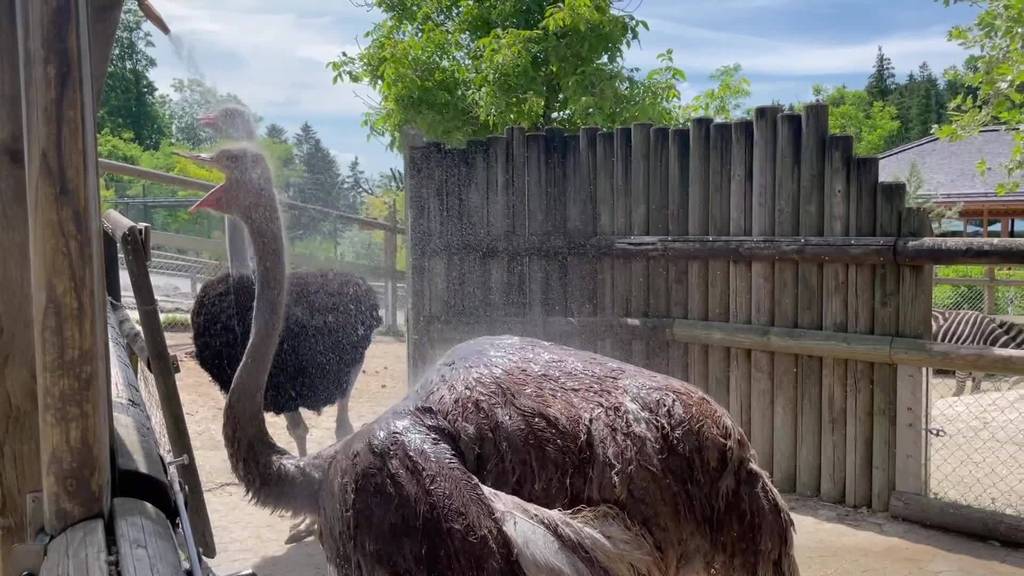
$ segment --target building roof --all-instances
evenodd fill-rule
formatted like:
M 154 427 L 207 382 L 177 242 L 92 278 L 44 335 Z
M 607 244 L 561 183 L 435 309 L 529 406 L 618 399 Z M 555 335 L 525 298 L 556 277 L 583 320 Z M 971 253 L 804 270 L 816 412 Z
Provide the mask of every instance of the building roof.
M 901 146 L 880 154 L 880 179 L 884 181 L 905 180 L 913 162 L 917 163 L 924 180 L 922 195 L 931 196 L 935 201 L 971 203 L 975 202 L 1024 203 L 1024 192 L 996 197 L 995 186 L 1005 178 L 1005 170 L 1001 167 L 1010 157 L 1014 144 L 1014 133 L 999 127 L 987 127 L 976 135 L 957 142 L 942 140 L 932 136 Z M 979 175 L 977 168 L 978 161 L 984 159 L 990 170 L 986 176 Z

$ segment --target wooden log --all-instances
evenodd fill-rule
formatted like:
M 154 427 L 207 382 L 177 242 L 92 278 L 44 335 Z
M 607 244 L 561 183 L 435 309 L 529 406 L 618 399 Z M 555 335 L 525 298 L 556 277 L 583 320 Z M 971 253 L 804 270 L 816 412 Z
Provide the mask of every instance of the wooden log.
M 650 141 L 648 233 L 653 234 L 669 234 L 669 228 L 669 129 L 665 127 L 656 127 L 650 131 Z M 649 300 L 647 312 L 649 316 L 664 317 L 669 316 L 669 289 L 668 262 L 664 260 L 651 260 L 649 264 L 648 296 Z M 669 374 L 669 356 L 668 343 L 662 339 L 647 339 L 647 368 L 660 373 Z
M 641 236 L 620 238 L 597 238 L 590 244 L 594 250 L 610 251 L 617 255 L 631 257 L 641 256 L 680 259 L 717 259 L 726 258 L 756 261 L 774 261 L 789 260 L 814 263 L 839 262 L 860 264 L 865 263 L 876 264 L 895 261 L 893 251 L 899 241 L 893 238 L 809 237 L 739 237 L 705 236 L 665 237 Z M 536 245 L 537 251 L 554 252 L 563 248 L 547 245 Z
M 472 245 L 480 245 L 487 235 L 488 211 L 488 143 L 480 140 L 471 140 L 466 147 L 468 175 L 466 181 L 461 218 L 462 242 Z M 489 262 L 486 262 L 482 253 L 469 252 L 464 258 L 464 269 L 466 273 L 463 279 L 463 317 L 473 318 L 495 312 L 489 305 L 490 299 L 490 284 L 486 272 L 490 270 Z
M 615 234 L 615 133 L 610 131 L 602 131 L 597 136 L 595 198 L 597 213 L 597 233 L 603 235 Z M 598 315 L 604 318 L 615 318 L 615 275 L 616 263 L 613 257 L 607 255 L 599 258 L 599 286 Z M 601 354 L 611 357 L 615 352 L 615 339 L 605 337 L 600 340 L 598 350 Z
M 873 396 L 872 441 L 872 509 L 876 511 L 888 511 L 890 495 L 894 489 L 896 370 L 895 366 L 884 364 L 875 364 L 873 370 L 874 392 Z M 873 331 L 875 335 L 892 336 L 897 334 L 899 302 L 899 266 L 888 264 L 876 268 L 873 311 Z M 880 183 L 876 197 L 877 213 L 875 233 L 879 235 L 899 235 L 899 219 L 905 200 L 905 187 L 891 183 Z
M 88 30 L 84 25 L 89 10 L 85 0 L 19 1 L 21 71 L 24 108 L 29 229 L 39 412 L 40 447 L 45 529 L 53 535 L 84 519 L 104 514 L 109 506 L 110 467 L 109 400 L 104 311 L 105 296 L 96 161 L 95 109 L 93 98 Z
M 798 448 L 798 413 L 799 407 L 797 357 L 791 354 L 775 353 L 772 360 L 773 410 L 773 443 L 772 460 L 773 480 L 780 491 L 788 493 L 796 491 Z M 799 233 L 800 206 L 799 202 L 802 119 L 798 113 L 784 113 L 778 116 L 775 162 L 775 198 L 774 233 L 781 236 Z M 781 262 L 774 263 L 773 310 L 774 314 L 773 325 L 785 328 L 796 328 L 798 315 L 797 306 L 798 272 L 797 262 Z
M 530 240 L 538 240 L 544 237 L 548 230 L 547 214 L 548 208 L 547 196 L 548 192 L 547 148 L 544 133 L 528 133 L 527 138 L 526 187 L 528 211 L 527 229 Z M 535 325 L 529 329 L 528 336 L 543 337 L 542 327 L 545 314 L 545 295 L 547 267 L 544 257 L 534 256 L 528 260 L 528 316 L 535 320 Z
M 629 235 L 631 230 L 632 146 L 631 127 L 619 127 L 614 130 L 614 216 L 615 231 L 616 235 Z M 614 311 L 616 317 L 625 317 L 629 315 L 630 296 L 632 287 L 631 278 L 631 262 L 619 257 L 615 262 L 614 287 Z M 629 340 L 619 339 L 615 342 L 613 357 L 628 361 L 632 361 L 632 345 Z
M 0 260 L 0 284 L 3 288 L 3 296 L 0 300 L 0 364 L 0 385 L 4 392 L 0 396 L 0 436 L 0 567 L 0 573 L 5 574 L 5 562 L 11 546 L 23 542 L 26 531 L 26 494 L 41 491 L 38 399 L 35 372 L 35 343 L 28 329 L 33 325 L 31 276 L 29 272 L 29 219 L 26 190 L 17 22 L 14 0 L 0 0 L 0 188 L 3 192 L 3 200 L 0 204 L 0 243 L 5 253 Z
M 547 187 L 546 196 L 547 212 L 545 216 L 546 228 L 542 235 L 550 241 L 556 243 L 565 241 L 566 219 L 566 145 L 567 139 L 563 131 L 557 128 L 545 129 L 546 161 L 547 176 L 545 182 Z M 545 259 L 544 309 L 547 316 L 564 316 L 566 308 L 566 255 L 561 255 L 557 257 Z
M 897 426 L 896 439 L 895 490 L 923 495 L 927 494 L 927 453 L 926 449 L 927 405 L 927 370 L 916 366 L 898 365 L 897 370 L 896 403 Z M 897 334 L 903 337 L 927 340 L 931 338 L 932 268 L 928 266 L 920 267 L 902 266 L 900 270 L 899 316 Z M 921 208 L 904 208 L 901 215 L 900 232 L 903 237 L 926 237 L 931 235 L 931 228 L 926 209 Z
M 753 201 L 753 166 L 754 126 L 752 121 L 742 120 L 731 124 L 731 153 L 729 195 L 729 234 L 734 235 L 752 235 Z M 729 352 L 729 411 L 747 434 L 759 456 L 766 451 L 768 458 L 767 463 L 759 459 L 759 463 L 770 468 L 770 452 L 771 442 L 756 444 L 752 437 L 751 355 L 749 350 L 732 348 Z M 729 261 L 729 322 L 751 324 L 752 289 L 751 284 L 751 263 L 747 261 Z
M 470 267 L 466 264 L 476 254 L 471 250 L 457 250 L 459 246 L 468 247 L 472 244 L 466 241 L 467 231 L 465 214 L 468 208 L 468 204 L 471 168 L 470 161 L 470 154 L 467 149 L 447 148 L 442 172 L 445 176 L 444 209 L 438 237 L 443 237 L 447 240 L 440 254 L 443 261 L 442 267 L 445 273 L 442 290 L 444 297 L 441 309 L 432 313 L 436 316 L 455 318 L 463 318 L 467 312 L 468 301 L 467 297 Z M 448 347 L 447 343 L 434 349 L 438 356 L 442 355 Z
M 509 244 L 511 233 L 511 212 L 509 188 L 510 180 L 508 157 L 509 151 L 509 140 L 503 136 L 493 136 L 487 139 L 487 197 L 486 232 L 492 240 Z M 488 265 L 490 276 L 488 293 L 490 297 L 487 305 L 495 315 L 505 316 L 509 315 L 508 300 L 510 291 L 507 282 L 507 274 L 510 262 L 508 257 L 499 255 L 490 259 Z
M 115 498 L 112 508 L 114 539 L 118 552 L 118 564 L 121 576 L 178 576 L 182 575 L 181 560 L 173 531 L 165 516 L 156 508 L 145 501 L 131 498 Z
M 847 363 L 845 359 L 827 358 L 822 361 L 821 439 L 821 498 L 827 502 L 838 503 L 844 500 L 846 484 L 846 420 L 848 387 L 847 382 Z M 830 236 L 842 236 L 848 232 L 850 220 L 850 169 L 853 157 L 853 137 L 845 135 L 832 135 L 827 138 L 826 149 L 824 219 L 824 234 Z M 848 323 L 848 269 L 845 263 L 827 263 L 823 265 L 822 325 L 825 330 L 835 332 L 846 332 Z
M 631 153 L 630 222 L 630 235 L 647 235 L 649 231 L 649 222 L 648 209 L 650 197 L 651 176 L 650 172 L 651 156 L 651 133 L 652 125 L 648 123 L 636 123 L 631 126 L 632 147 Z M 637 258 L 630 261 L 630 282 L 629 313 L 630 317 L 644 317 L 648 315 L 649 299 L 649 281 L 648 262 L 644 259 Z M 648 352 L 647 343 L 641 339 L 634 339 L 631 343 L 631 363 L 643 367 L 648 367 Z
M 128 346 L 122 335 L 113 309 L 108 308 L 107 319 L 107 328 L 111 373 L 111 395 L 113 418 L 114 461 L 117 473 L 117 491 L 119 495 L 142 499 L 155 504 L 168 513 L 172 513 L 174 509 L 171 489 L 164 468 L 159 444 L 130 360 Z
M 690 134 L 687 128 L 674 128 L 669 132 L 668 175 L 668 234 L 679 235 L 688 233 L 690 144 Z M 669 316 L 675 318 L 686 318 L 688 302 L 688 263 L 674 260 L 668 263 L 669 284 L 670 288 Z M 668 349 L 669 361 L 669 375 L 684 380 L 689 380 L 689 355 L 685 344 L 671 342 Z
M 995 265 L 1024 264 L 1024 243 L 1021 239 L 1001 238 L 903 238 L 898 241 L 895 247 L 896 261 L 901 264 L 908 265 L 970 264 L 975 265 L 991 264 Z
M 577 178 L 571 205 L 567 210 L 567 234 L 571 240 L 576 239 L 585 240 L 593 238 L 597 232 L 597 225 L 600 215 L 597 202 L 598 154 L 598 127 L 584 127 L 580 132 L 578 140 L 579 158 Z M 599 262 L 596 257 L 580 256 L 575 259 L 576 267 L 569 274 L 576 292 L 583 296 L 575 296 L 573 316 L 584 317 L 592 317 L 596 315 L 600 298 L 601 276 L 599 272 Z M 581 343 L 588 350 L 597 351 L 599 347 L 597 340 L 589 339 Z
M 580 184 L 580 152 L 578 136 L 570 134 L 564 140 L 564 160 L 562 193 L 564 197 L 562 206 L 563 230 L 563 240 L 572 242 L 586 240 L 580 236 L 581 221 L 590 217 L 589 206 L 580 206 L 583 194 Z M 571 250 L 563 261 L 563 279 L 562 292 L 565 311 L 563 315 L 567 317 L 588 317 L 587 310 L 592 300 L 592 284 L 584 285 L 583 281 L 585 274 L 584 257 L 575 255 Z M 588 349 L 582 334 L 578 333 L 560 342 L 576 349 Z
M 926 496 L 904 492 L 894 492 L 890 504 L 890 513 L 895 517 L 924 525 L 1018 546 L 1024 544 L 1024 518 L 930 498 Z
M 91 43 L 90 52 L 93 89 L 93 101 L 98 104 L 102 102 L 102 95 L 118 25 L 121 19 L 123 0 L 94 0 L 90 4 L 89 14 Z
M 84 520 L 69 527 L 47 544 L 46 555 L 40 569 L 40 576 L 109 576 L 110 566 L 103 518 Z
M 436 146 L 418 146 L 410 148 L 405 157 L 405 166 L 408 222 L 409 230 L 408 316 L 406 321 L 408 365 L 407 386 L 412 389 L 425 369 L 429 345 L 427 338 L 430 307 L 429 257 L 427 247 L 430 241 L 430 196 L 436 186 Z
M 853 393 L 847 396 L 847 431 L 845 504 L 852 507 L 865 507 L 871 505 L 872 479 L 873 386 L 874 367 L 869 363 L 856 361 L 848 363 L 847 381 L 853 386 Z M 874 157 L 862 157 L 856 159 L 851 181 L 850 224 L 850 236 L 869 236 L 875 234 L 876 218 L 876 205 L 879 161 Z M 874 329 L 873 318 L 875 266 L 862 264 L 849 267 L 849 302 L 848 325 L 849 331 L 864 334 L 872 334 Z
M 798 450 L 797 493 L 804 496 L 817 496 L 820 490 L 821 474 L 821 447 L 822 365 L 820 357 L 803 356 L 798 359 Z M 824 231 L 825 150 L 828 127 L 828 105 L 816 103 L 805 106 L 803 113 L 803 132 L 801 145 L 800 198 L 799 228 L 802 236 L 822 236 Z M 798 326 L 807 329 L 820 329 L 822 325 L 822 270 L 820 264 L 800 263 L 798 267 Z
M 705 235 L 709 233 L 709 222 L 710 166 L 711 150 L 710 139 L 712 118 L 696 118 L 691 121 L 690 132 L 690 156 L 688 214 L 688 233 L 694 235 Z M 708 320 L 708 263 L 703 260 L 689 260 L 688 265 L 688 295 L 687 318 L 695 320 Z M 708 392 L 708 368 L 707 347 L 702 344 L 693 344 L 688 347 L 689 357 L 689 382 L 704 391 Z
M 216 556 L 216 549 L 197 464 L 183 409 L 174 376 L 174 371 L 161 325 L 156 301 L 145 259 L 145 252 L 140 232 L 131 225 L 121 239 L 126 264 L 139 312 L 140 323 L 150 356 L 149 361 L 156 385 L 168 437 L 173 457 L 187 456 L 189 464 L 183 466 L 181 474 L 189 495 L 189 516 L 197 544 L 205 556 L 212 558 Z M 124 218 L 111 209 L 104 214 L 104 219 L 107 223 Z
M 527 174 L 527 140 L 525 127 L 513 127 L 509 132 L 509 163 L 510 185 L 511 247 L 521 247 L 528 237 L 527 190 L 528 181 Z M 508 301 L 511 315 L 523 317 L 527 314 L 528 291 L 528 264 L 526 258 L 512 257 L 508 274 L 509 290 Z
M 775 232 L 775 173 L 778 132 L 777 127 L 777 118 L 781 111 L 779 106 L 762 106 L 755 109 L 752 135 L 751 184 L 751 224 L 748 234 L 772 236 Z M 749 436 L 760 465 L 771 472 L 774 467 L 774 417 L 773 413 L 774 393 L 772 381 L 773 359 L 771 354 L 755 350 L 750 354 L 751 424 Z M 771 326 L 774 318 L 773 296 L 774 292 L 774 264 L 766 262 L 751 262 L 751 283 L 750 290 L 751 324 Z
M 717 122 L 711 125 L 710 144 L 708 223 L 708 233 L 714 235 L 727 235 L 729 231 L 729 207 L 731 164 L 731 126 L 727 123 Z M 707 285 L 708 319 L 714 321 L 729 321 L 729 261 L 722 259 L 713 259 L 708 262 Z M 709 347 L 707 352 L 708 392 L 721 406 L 728 408 L 730 392 L 729 350 L 721 347 Z

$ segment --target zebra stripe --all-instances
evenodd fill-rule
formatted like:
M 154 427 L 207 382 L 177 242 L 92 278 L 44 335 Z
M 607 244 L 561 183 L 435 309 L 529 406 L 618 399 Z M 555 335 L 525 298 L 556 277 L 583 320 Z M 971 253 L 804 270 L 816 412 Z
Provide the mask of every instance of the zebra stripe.
M 933 341 L 968 346 L 985 346 L 1018 350 L 1024 348 L 1024 326 L 1010 321 L 1000 319 L 977 312 L 956 310 L 936 310 L 932 309 L 932 321 Z M 980 375 L 965 371 L 955 371 L 956 385 L 954 396 L 959 396 L 965 391 L 967 378 L 972 380 L 972 394 L 980 390 Z

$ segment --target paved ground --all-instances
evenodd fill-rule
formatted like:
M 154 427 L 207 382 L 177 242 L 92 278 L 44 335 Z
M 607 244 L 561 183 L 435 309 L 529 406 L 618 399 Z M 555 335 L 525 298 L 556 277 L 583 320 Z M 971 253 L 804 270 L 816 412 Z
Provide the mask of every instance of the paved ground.
M 803 576 L 844 576 L 861 575 L 894 576 L 1024 576 L 1024 550 L 1001 547 L 997 545 L 892 520 L 887 517 L 799 499 L 791 499 L 797 525 L 797 550 Z M 315 541 L 288 547 L 283 543 L 293 519 L 263 510 L 249 504 L 229 469 L 220 435 L 222 396 L 193 361 L 183 360 L 179 383 L 213 519 L 219 554 L 213 565 L 220 575 L 251 566 L 261 576 L 326 575 L 323 555 Z M 350 406 L 355 426 L 368 422 L 405 394 L 405 343 L 380 337 L 370 349 Z M 306 419 L 311 429 L 310 449 L 322 448 L 333 440 L 334 412 L 329 409 L 319 416 L 311 415 Z M 279 443 L 289 448 L 293 446 L 280 418 L 271 418 L 270 429 Z M 181 354 L 188 347 L 182 335 L 170 335 L 171 345 Z

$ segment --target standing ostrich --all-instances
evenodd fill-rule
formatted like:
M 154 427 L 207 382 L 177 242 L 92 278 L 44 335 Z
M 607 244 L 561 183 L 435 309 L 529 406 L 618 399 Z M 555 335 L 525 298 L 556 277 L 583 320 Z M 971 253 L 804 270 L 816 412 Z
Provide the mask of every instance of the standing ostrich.
M 267 431 L 261 402 L 285 315 L 286 278 L 281 220 L 264 158 L 250 149 L 234 147 L 194 159 L 226 172 L 226 181 L 193 206 L 237 216 L 249 229 L 258 268 L 252 334 L 225 405 L 223 433 L 232 470 L 259 505 L 319 516 L 320 537 L 332 575 L 585 575 L 646 576 L 707 574 L 763 576 L 799 574 L 793 551 L 793 523 L 783 501 L 759 466 L 743 433 L 711 398 L 684 382 L 594 354 L 528 338 L 484 337 L 455 346 L 436 364 L 410 397 L 349 437 L 307 458 L 294 457 L 276 444 Z

